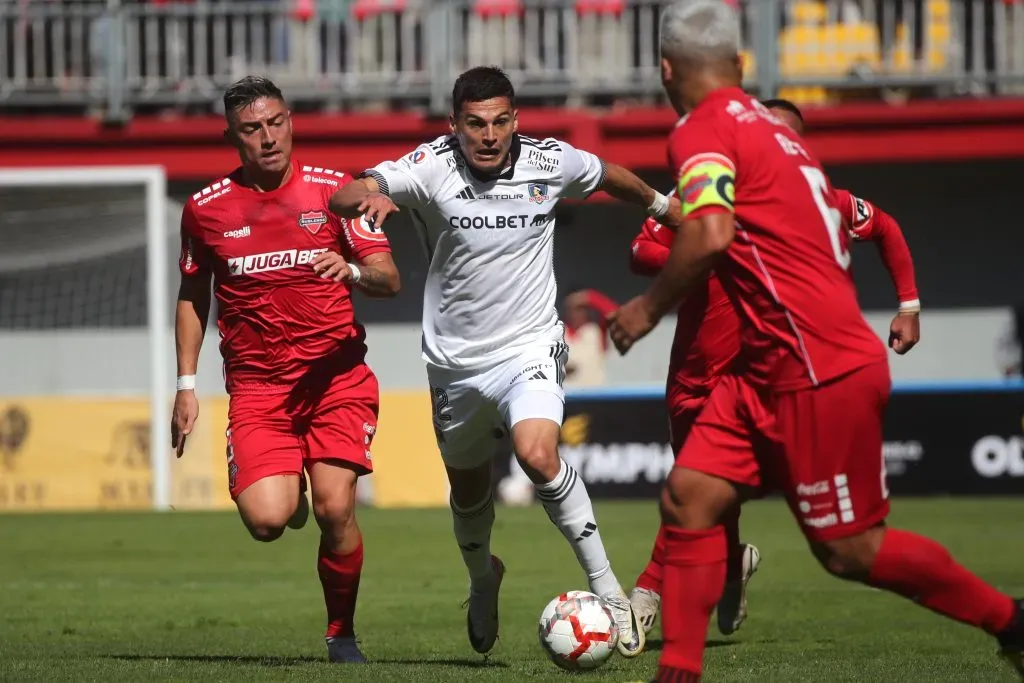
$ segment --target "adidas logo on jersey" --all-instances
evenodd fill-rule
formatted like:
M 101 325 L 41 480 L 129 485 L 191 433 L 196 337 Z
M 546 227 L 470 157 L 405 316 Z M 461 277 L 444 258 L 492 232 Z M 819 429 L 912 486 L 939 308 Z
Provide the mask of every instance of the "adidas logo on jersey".
M 543 372 L 539 371 L 532 375 L 527 379 L 531 380 L 548 380 L 547 376 Z
M 457 198 L 471 200 L 476 199 L 476 198 L 469 186 L 467 186 L 456 195 Z
M 228 272 L 232 275 L 247 275 L 290 268 L 297 265 L 310 264 L 316 256 L 327 251 L 327 248 L 298 250 L 294 249 L 250 255 L 242 257 L 228 258 Z

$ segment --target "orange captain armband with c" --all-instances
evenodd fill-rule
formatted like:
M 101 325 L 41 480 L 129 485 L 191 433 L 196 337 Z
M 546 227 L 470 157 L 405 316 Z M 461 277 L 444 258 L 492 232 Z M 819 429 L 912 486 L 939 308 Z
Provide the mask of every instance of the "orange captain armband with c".
M 698 210 L 710 207 L 720 207 L 732 212 L 734 205 L 735 166 L 729 158 L 721 154 L 708 153 L 695 155 L 685 162 L 680 169 L 678 185 L 678 194 L 682 207 L 682 215 L 686 217 Z

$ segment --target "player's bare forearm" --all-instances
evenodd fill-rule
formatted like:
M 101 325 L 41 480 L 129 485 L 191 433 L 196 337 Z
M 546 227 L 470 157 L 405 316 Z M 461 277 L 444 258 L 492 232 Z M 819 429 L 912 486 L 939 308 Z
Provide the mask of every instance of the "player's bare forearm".
M 369 195 L 379 191 L 378 183 L 372 178 L 360 178 L 342 187 L 331 196 L 328 206 L 329 210 L 335 215 L 346 218 L 357 218 L 360 214 L 359 208 Z
M 178 376 L 196 374 L 199 355 L 203 340 L 211 304 L 210 279 L 205 276 L 182 277 L 175 314 L 175 336 L 177 371 Z
M 716 263 L 729 247 L 735 235 L 734 219 L 732 212 L 717 212 L 703 215 L 698 218 L 685 220 L 677 233 L 665 265 L 645 294 L 649 305 L 656 318 L 660 318 L 674 308 L 693 286 L 704 281 L 715 267 Z
M 641 179 L 630 171 L 618 165 L 605 162 L 605 176 L 599 188 L 619 200 L 639 206 L 646 209 L 653 202 L 657 192 Z
M 369 296 L 381 298 L 390 298 L 396 296 L 401 289 L 400 275 L 391 255 L 386 253 L 372 254 L 359 263 L 360 278 L 356 286 Z

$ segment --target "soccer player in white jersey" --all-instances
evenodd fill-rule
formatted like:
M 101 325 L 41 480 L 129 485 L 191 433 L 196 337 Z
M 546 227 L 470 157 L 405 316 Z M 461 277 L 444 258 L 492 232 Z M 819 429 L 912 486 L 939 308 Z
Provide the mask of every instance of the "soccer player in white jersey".
M 620 631 L 618 650 L 629 658 L 641 653 L 646 640 L 606 555 L 587 490 L 575 471 L 559 457 L 558 444 L 564 409 L 563 381 L 567 354 L 563 323 L 558 318 L 553 264 L 554 208 L 560 198 L 584 198 L 599 189 L 672 222 L 681 210 L 630 172 L 556 139 L 535 140 L 518 134 L 513 87 L 502 71 L 480 66 L 463 73 L 454 84 L 450 134 L 424 144 L 396 162 L 383 162 L 331 197 L 330 209 L 341 216 L 363 216 L 378 228 L 386 216 L 404 205 L 422 234 L 430 262 L 424 296 L 422 349 L 433 399 L 433 421 L 450 483 L 455 536 L 471 579 L 467 625 L 470 643 L 478 653 L 490 652 L 498 635 L 498 593 L 505 567 L 489 550 L 494 516 L 491 475 L 493 456 L 508 456 L 512 447 L 551 520 L 566 537 L 588 576 L 590 590 L 602 597 L 613 611 Z

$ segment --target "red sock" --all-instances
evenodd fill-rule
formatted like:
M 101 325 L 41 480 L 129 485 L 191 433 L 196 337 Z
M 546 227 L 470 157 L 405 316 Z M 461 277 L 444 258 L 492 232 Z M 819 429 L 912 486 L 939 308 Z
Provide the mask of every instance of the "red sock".
M 740 507 L 736 505 L 734 511 L 727 514 L 723 522 L 727 550 L 726 571 L 726 582 L 738 581 L 742 576 L 742 569 L 744 545 L 740 543 L 740 533 L 739 529 Z
M 870 585 L 897 593 L 947 617 L 981 628 L 992 635 L 1008 627 L 1015 613 L 1015 602 L 957 563 L 943 546 L 930 539 L 906 531 L 887 529 L 868 578 Z
M 706 531 L 690 531 L 667 525 L 664 529 L 666 543 L 662 608 L 664 646 L 659 663 L 659 681 L 697 681 L 702 669 L 702 659 L 710 616 L 722 594 L 725 580 L 726 544 L 723 526 L 718 526 Z
M 650 561 L 636 581 L 636 587 L 652 591 L 660 595 L 662 591 L 663 578 L 664 574 L 665 539 L 664 532 L 664 525 L 660 525 L 656 538 Z
M 355 550 L 344 556 L 329 550 L 321 540 L 318 561 L 318 572 L 323 589 L 328 621 L 326 637 L 354 637 L 354 615 L 363 561 L 363 545 L 361 541 Z

